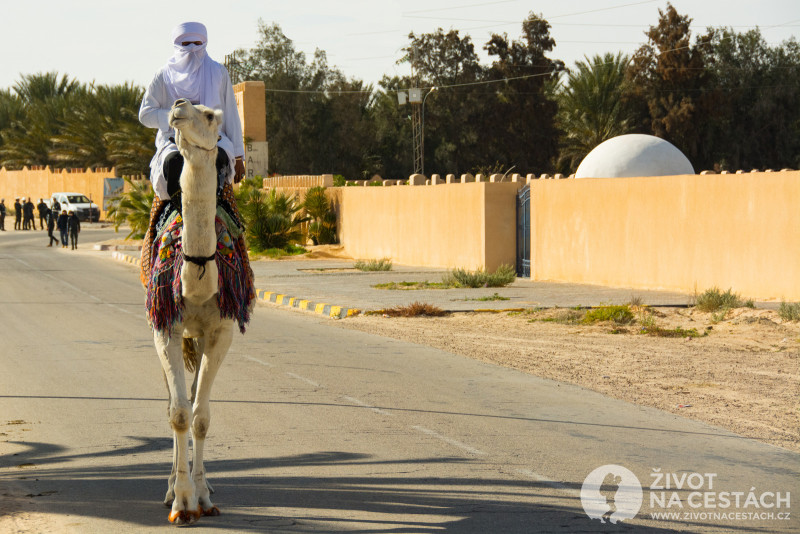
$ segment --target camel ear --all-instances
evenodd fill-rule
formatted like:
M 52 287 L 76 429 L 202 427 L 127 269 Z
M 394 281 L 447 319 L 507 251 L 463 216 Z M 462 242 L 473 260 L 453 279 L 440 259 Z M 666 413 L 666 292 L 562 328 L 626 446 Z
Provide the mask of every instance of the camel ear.
M 217 110 L 214 110 L 214 113 L 218 123 L 221 124 L 223 123 L 223 111 L 219 109 L 215 109 Z

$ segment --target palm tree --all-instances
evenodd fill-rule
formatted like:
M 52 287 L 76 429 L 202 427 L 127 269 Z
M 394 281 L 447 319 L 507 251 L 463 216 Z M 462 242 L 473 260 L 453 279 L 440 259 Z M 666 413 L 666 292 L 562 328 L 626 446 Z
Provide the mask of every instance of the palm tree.
M 308 190 L 303 203 L 303 207 L 311 222 L 308 227 L 308 233 L 309 237 L 315 245 L 336 243 L 336 214 L 332 209 L 330 203 L 323 186 L 316 186 Z
M 117 199 L 113 200 L 108 211 L 108 218 L 113 221 L 116 232 L 124 224 L 128 224 L 131 230 L 125 239 L 142 239 L 149 228 L 150 211 L 154 198 L 154 193 L 148 180 L 138 180 L 134 181 L 126 177 L 125 181 L 128 186 L 128 190 L 120 195 Z
M 626 108 L 623 98 L 625 90 L 625 73 L 629 58 L 621 53 L 615 55 L 608 53 L 603 56 L 596 55 L 591 59 L 576 62 L 575 68 L 568 73 L 566 83 L 555 93 L 559 105 L 558 120 L 560 128 L 563 132 L 559 162 L 568 165 L 572 171 L 590 151 L 605 140 L 633 131 L 633 114 Z
M 129 83 L 121 85 L 92 87 L 90 92 L 73 104 L 67 115 L 60 133 L 53 138 L 54 147 L 50 154 L 53 159 L 85 168 L 116 165 L 119 174 L 145 174 L 153 151 L 154 131 L 139 123 L 137 113 L 144 89 Z
M 262 252 L 272 248 L 285 249 L 290 245 L 300 242 L 304 237 L 300 226 L 310 219 L 302 215 L 302 204 L 298 203 L 293 196 L 282 193 L 278 193 L 273 188 L 268 195 L 256 187 L 247 187 L 244 193 L 240 193 L 239 201 L 240 211 L 244 220 L 248 245 L 256 252 Z

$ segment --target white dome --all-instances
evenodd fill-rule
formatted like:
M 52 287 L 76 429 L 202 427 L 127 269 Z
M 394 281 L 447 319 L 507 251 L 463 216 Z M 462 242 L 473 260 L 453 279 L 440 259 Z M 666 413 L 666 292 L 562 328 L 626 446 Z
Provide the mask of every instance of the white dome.
M 653 136 L 641 134 L 628 134 L 612 138 L 595 147 L 583 160 L 575 173 L 575 178 L 589 178 L 657 176 L 695 174 L 692 165 L 682 152 L 666 140 Z

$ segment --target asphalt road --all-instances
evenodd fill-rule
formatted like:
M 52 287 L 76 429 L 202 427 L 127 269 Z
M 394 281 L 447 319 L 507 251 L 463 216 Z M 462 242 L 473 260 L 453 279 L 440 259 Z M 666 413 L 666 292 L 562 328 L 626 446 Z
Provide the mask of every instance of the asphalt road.
M 798 532 L 800 523 L 790 507 L 800 494 L 800 456 L 676 416 L 614 400 L 574 386 L 557 383 L 430 348 L 343 329 L 320 316 L 259 305 L 246 335 L 236 337 L 212 394 L 212 422 L 206 447 L 207 469 L 222 516 L 200 519 L 196 532 L 672 532 Z M 172 439 L 166 417 L 166 391 L 143 310 L 144 296 L 134 267 L 93 254 L 44 247 L 43 233 L 5 232 L 0 239 L 0 532 L 151 532 L 171 529 L 162 501 L 171 460 Z M 583 482 L 593 470 L 613 463 L 632 472 L 644 488 L 642 507 L 636 517 L 614 525 L 587 517 L 579 497 Z M 83 242 L 111 238 L 109 230 L 85 228 Z M 634 484 L 627 479 L 615 496 L 618 512 Z M 740 506 L 722 507 L 721 492 L 733 500 L 740 491 Z M 650 519 L 651 512 L 675 513 L 679 520 Z M 672 506 L 661 506 L 657 500 L 663 491 Z M 744 506 L 750 491 L 761 503 Z M 790 520 L 776 519 L 788 511 Z

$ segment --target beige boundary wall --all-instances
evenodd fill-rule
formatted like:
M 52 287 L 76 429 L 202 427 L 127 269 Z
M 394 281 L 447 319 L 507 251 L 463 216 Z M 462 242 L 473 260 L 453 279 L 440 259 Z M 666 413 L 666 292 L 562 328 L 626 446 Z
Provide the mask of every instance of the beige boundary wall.
M 730 288 L 747 298 L 800 301 L 800 171 L 760 173 L 547 181 L 537 181 L 532 185 L 531 206 L 531 267 L 533 279 L 588 283 L 647 289 L 667 289 L 691 293 L 716 286 L 724 290 Z
M 0 198 L 4 198 L 7 207 L 13 207 L 15 197 L 32 197 L 35 205 L 40 197 L 44 199 L 57 192 L 75 192 L 83 194 L 91 198 L 99 207 L 103 208 L 104 178 L 115 178 L 115 169 L 83 170 L 52 170 L 48 167 L 29 169 L 24 166 L 22 170 L 10 171 L 2 167 L 0 171 Z M 101 219 L 105 218 L 105 212 L 101 211 Z
M 349 255 L 361 259 L 378 259 L 387 256 L 397 263 L 420 266 L 475 269 L 483 267 L 493 271 L 502 263 L 514 264 L 516 251 L 516 194 L 520 185 L 516 183 L 473 183 L 436 186 L 354 187 L 338 187 L 340 241 Z

